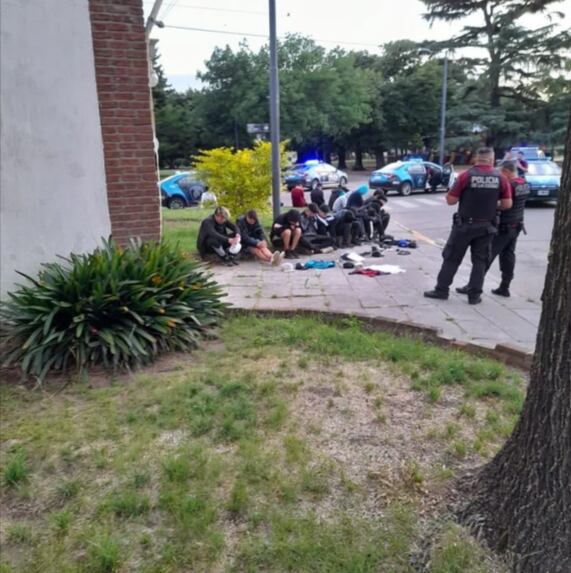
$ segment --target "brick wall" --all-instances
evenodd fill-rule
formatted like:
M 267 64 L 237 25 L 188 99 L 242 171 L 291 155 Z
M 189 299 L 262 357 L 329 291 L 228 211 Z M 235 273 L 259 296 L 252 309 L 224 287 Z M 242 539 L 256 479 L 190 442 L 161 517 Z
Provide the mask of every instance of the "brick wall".
M 139 237 L 145 240 L 156 240 L 160 238 L 161 228 L 160 196 L 157 186 L 157 175 L 153 142 L 152 116 L 148 74 L 147 46 L 145 39 L 142 0 L 89 0 L 97 85 L 104 150 L 108 200 L 113 238 L 123 244 L 130 238 Z

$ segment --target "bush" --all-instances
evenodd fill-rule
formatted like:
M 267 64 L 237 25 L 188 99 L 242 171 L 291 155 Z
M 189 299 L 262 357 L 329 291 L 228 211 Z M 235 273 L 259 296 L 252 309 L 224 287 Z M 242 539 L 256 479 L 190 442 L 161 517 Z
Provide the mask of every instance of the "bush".
M 0 308 L 2 323 L 2 357 L 5 365 L 19 364 L 24 374 L 43 378 L 49 370 L 65 371 L 73 365 L 81 371 L 97 364 L 117 369 L 141 365 L 150 362 L 162 352 L 172 350 L 184 350 L 195 346 L 203 334 L 219 320 L 224 306 L 220 289 L 197 263 L 187 257 L 179 248 L 167 244 L 135 243 L 124 249 L 111 242 L 89 254 L 73 255 L 61 262 L 45 264 L 36 279 L 23 275 L 30 284 L 18 288 Z
M 269 206 L 268 200 L 271 194 L 272 179 L 271 158 L 271 144 L 267 142 L 256 142 L 253 149 L 242 149 L 235 152 L 229 148 L 218 148 L 202 152 L 194 166 L 200 177 L 217 197 L 218 204 L 227 207 L 236 217 L 249 209 L 267 210 Z M 285 143 L 281 143 L 280 148 L 280 156 L 285 162 Z

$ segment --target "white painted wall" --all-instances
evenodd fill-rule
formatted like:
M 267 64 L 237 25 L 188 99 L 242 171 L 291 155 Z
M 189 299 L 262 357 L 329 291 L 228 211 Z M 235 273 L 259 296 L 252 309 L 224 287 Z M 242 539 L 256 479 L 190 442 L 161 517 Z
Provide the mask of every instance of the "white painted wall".
M 0 261 L 1 295 L 5 294 L 18 279 L 17 270 L 34 275 L 42 262 L 54 261 L 56 255 L 89 250 L 95 247 L 101 238 L 110 236 L 110 222 L 107 202 L 102 140 L 96 86 L 88 0 L 0 0 L 0 118 L 1 122 L 0 205 Z

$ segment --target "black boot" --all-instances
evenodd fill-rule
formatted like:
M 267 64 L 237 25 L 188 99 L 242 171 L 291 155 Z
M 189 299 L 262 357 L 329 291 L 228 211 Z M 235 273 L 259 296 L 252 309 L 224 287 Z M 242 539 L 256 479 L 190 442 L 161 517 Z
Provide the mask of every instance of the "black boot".
M 500 284 L 500 286 L 496 289 L 494 289 L 491 291 L 493 294 L 505 297 L 510 297 L 510 292 L 508 286 L 504 285 L 505 284 Z
M 447 300 L 449 296 L 448 292 L 436 289 L 432 289 L 434 290 L 424 292 L 424 297 L 428 298 L 435 299 Z
M 464 294 L 465 295 L 469 293 L 469 285 L 465 285 L 465 286 L 456 288 L 456 292 L 460 294 Z
M 474 305 L 478 304 L 482 302 L 481 296 L 479 295 L 469 295 L 468 298 L 468 302 L 470 305 Z

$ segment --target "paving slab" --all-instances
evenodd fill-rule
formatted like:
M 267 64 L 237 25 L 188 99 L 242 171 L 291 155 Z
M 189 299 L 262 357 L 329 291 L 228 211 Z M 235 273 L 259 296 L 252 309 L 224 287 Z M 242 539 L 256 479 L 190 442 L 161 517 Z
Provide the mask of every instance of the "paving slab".
M 245 261 L 233 269 L 213 266 L 214 277 L 228 294 L 227 301 L 237 308 L 268 310 L 311 310 L 411 322 L 438 329 L 444 338 L 477 344 L 492 349 L 497 343 L 517 346 L 529 352 L 533 352 L 541 308 L 540 302 L 512 293 L 512 297 L 504 300 L 487 293 L 495 286 L 495 277 L 488 277 L 482 304 L 468 306 L 467 297 L 454 293 L 454 286 L 461 286 L 466 283 L 469 275 L 469 259 L 461 266 L 447 301 L 425 299 L 423 291 L 433 288 L 442 261 L 440 248 L 430 244 L 423 244 L 408 256 L 398 256 L 394 250 L 387 252 L 384 258 L 365 258 L 364 265 L 396 265 L 407 271 L 401 274 L 373 277 L 350 275 L 350 270 L 342 268 L 341 264 L 331 269 L 284 272 L 280 269 L 260 264 L 254 261 Z M 341 251 L 312 258 L 316 259 L 340 261 L 340 255 L 347 251 Z M 356 253 L 367 251 L 365 246 Z

